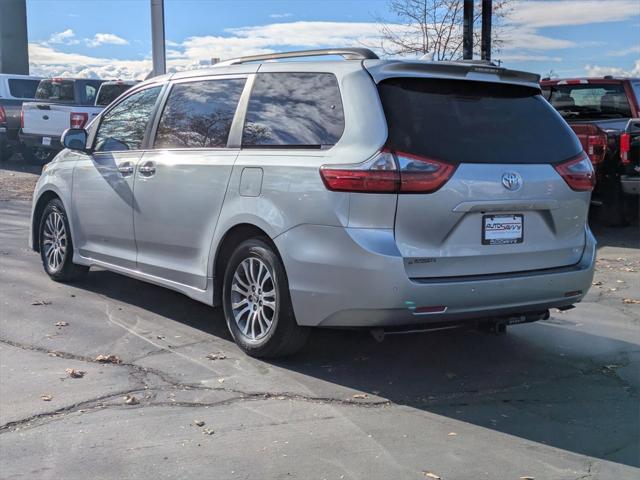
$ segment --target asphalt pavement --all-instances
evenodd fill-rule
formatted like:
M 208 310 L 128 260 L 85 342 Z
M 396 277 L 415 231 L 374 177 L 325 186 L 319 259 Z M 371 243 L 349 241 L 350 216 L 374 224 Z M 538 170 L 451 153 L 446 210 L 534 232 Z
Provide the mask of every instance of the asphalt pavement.
M 248 358 L 232 343 L 220 312 L 174 292 L 93 268 L 83 282 L 69 285 L 52 282 L 43 272 L 38 255 L 27 248 L 29 202 L 12 200 L 0 201 L 0 479 L 395 479 L 492 480 L 533 478 L 537 480 L 640 479 L 640 304 L 640 252 L 638 228 L 595 230 L 600 242 L 598 272 L 589 296 L 573 310 L 553 313 L 548 321 L 511 327 L 504 337 L 472 331 L 447 331 L 389 337 L 379 344 L 366 332 L 316 331 L 304 353 L 282 361 L 262 361 Z M 102 354 L 110 364 L 95 360 Z

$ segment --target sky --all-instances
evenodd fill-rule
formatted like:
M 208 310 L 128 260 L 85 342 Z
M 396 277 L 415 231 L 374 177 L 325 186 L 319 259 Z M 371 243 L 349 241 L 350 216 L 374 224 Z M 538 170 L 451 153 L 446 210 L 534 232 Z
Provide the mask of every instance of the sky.
M 211 57 L 230 58 L 245 55 L 300 49 L 345 46 L 361 46 L 378 47 L 381 43 L 379 18 L 393 25 L 397 21 L 390 12 L 387 0 L 165 0 L 165 31 L 168 69 L 172 71 L 199 67 L 210 62 Z M 640 0 L 512 0 L 510 12 L 501 29 L 505 45 L 492 56 L 506 67 L 547 75 L 550 71 L 559 77 L 598 76 L 607 74 L 640 76 Z M 86 76 L 104 78 L 143 79 L 151 69 L 150 0 L 26 0 L 31 74 L 47 76 Z

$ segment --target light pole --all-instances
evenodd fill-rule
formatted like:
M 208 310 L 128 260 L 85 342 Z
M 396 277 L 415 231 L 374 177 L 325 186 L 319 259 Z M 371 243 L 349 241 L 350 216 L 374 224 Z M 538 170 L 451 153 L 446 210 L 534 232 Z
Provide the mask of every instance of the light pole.
M 165 42 L 164 17 L 164 0 L 150 0 L 151 6 L 151 17 L 152 49 L 152 53 L 153 69 L 150 75 L 151 77 L 161 75 L 166 73 Z

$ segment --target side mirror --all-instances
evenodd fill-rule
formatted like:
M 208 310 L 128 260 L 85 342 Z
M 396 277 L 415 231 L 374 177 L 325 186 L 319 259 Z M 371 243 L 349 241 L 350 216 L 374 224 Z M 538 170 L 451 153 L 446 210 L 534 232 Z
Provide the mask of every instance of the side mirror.
M 82 151 L 86 151 L 87 145 L 87 132 L 83 129 L 77 129 L 72 128 L 65 130 L 61 137 L 61 141 L 64 147 L 73 150 Z

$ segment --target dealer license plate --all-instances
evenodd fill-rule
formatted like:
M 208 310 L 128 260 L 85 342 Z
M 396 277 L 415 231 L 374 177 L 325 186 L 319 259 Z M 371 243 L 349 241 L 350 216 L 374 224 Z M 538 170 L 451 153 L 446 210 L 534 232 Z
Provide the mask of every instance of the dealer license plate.
M 519 214 L 511 214 L 507 215 L 484 215 L 482 226 L 482 245 L 495 245 L 521 243 L 523 242 L 523 215 Z

